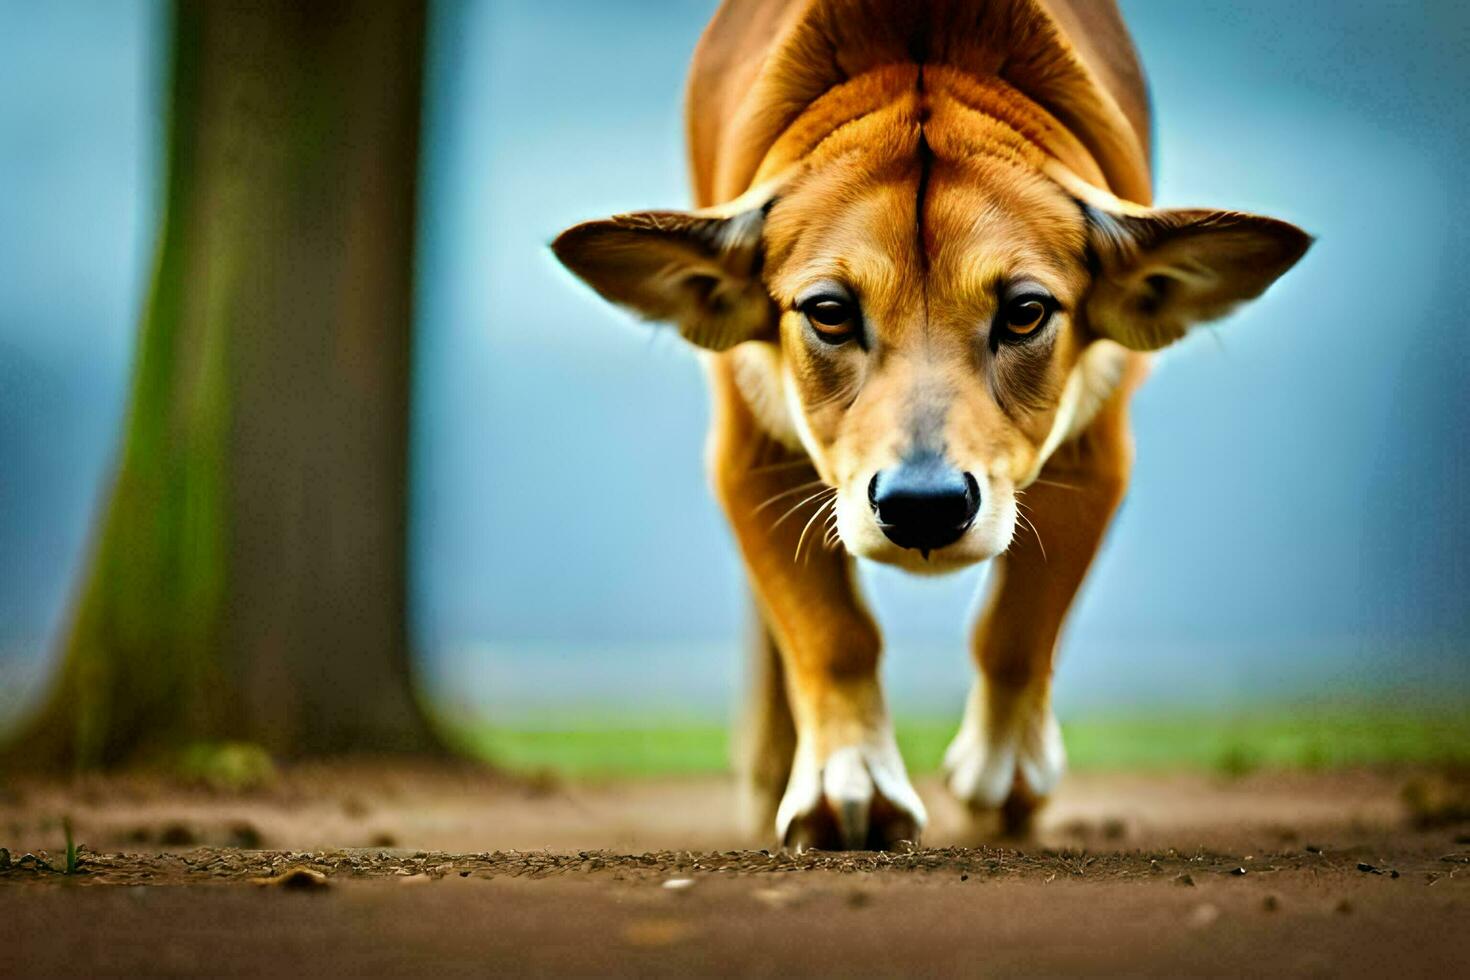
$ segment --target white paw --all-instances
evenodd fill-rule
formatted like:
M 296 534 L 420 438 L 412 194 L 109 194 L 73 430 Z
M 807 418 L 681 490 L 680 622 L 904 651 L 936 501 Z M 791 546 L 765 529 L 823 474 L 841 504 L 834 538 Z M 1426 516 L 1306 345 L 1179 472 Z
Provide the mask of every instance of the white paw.
M 823 754 L 808 740 L 799 740 L 791 776 L 776 814 L 777 837 L 786 845 L 837 850 L 884 849 L 902 840 L 916 841 L 927 822 L 926 810 L 909 780 L 891 732 L 861 744 L 844 746 Z
M 1034 801 L 1042 801 L 1053 791 L 1065 770 L 1066 760 L 1061 732 L 1044 687 L 1040 691 L 1000 688 L 991 690 L 978 680 L 971 693 L 961 727 L 945 753 L 943 765 L 951 793 L 977 810 L 993 810 L 1001 807 L 1021 788 Z

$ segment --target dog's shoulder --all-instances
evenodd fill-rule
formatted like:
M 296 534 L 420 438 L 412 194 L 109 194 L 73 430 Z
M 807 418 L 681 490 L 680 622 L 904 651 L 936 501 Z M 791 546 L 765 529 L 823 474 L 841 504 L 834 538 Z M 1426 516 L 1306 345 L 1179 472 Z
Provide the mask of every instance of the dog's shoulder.
M 1146 160 L 1150 160 L 1152 152 L 1152 119 L 1150 98 L 1147 83 L 1139 57 L 1114 0 L 1040 0 L 1060 29 L 1075 55 L 1108 94 L 1128 121 Z

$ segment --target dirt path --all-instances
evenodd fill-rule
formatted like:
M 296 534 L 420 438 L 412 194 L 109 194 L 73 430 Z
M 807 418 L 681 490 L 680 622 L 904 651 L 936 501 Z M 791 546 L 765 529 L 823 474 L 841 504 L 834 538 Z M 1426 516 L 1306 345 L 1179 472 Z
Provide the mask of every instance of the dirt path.
M 239 796 L 129 781 L 15 787 L 0 799 L 0 842 L 10 848 L 11 866 L 0 873 L 0 974 L 372 975 L 417 973 L 811 974 L 881 975 L 1152 974 L 1457 975 L 1470 960 L 1470 825 L 1414 828 L 1401 798 L 1406 776 L 1375 774 L 1257 776 L 1231 782 L 1192 777 L 1124 776 L 1073 778 L 1048 815 L 1039 844 L 998 847 L 935 846 L 891 855 L 734 851 L 733 794 L 722 780 L 526 788 L 491 785 L 475 774 L 338 770 L 296 771 L 265 792 Z M 47 872 L 37 859 L 59 867 L 59 817 L 66 814 L 85 843 L 77 876 Z M 962 816 L 925 783 L 940 846 L 964 836 Z

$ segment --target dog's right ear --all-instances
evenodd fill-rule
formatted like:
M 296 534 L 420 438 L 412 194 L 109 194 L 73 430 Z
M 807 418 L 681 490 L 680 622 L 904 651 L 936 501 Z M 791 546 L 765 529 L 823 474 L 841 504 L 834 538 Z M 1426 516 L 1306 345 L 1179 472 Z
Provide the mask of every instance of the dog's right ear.
M 696 212 L 639 212 L 580 224 L 561 233 L 551 246 L 560 261 L 605 298 L 648 319 L 672 323 L 691 344 L 718 352 L 748 340 L 775 339 L 778 314 L 760 278 L 763 225 L 772 198 L 770 194 L 750 194 L 722 208 Z

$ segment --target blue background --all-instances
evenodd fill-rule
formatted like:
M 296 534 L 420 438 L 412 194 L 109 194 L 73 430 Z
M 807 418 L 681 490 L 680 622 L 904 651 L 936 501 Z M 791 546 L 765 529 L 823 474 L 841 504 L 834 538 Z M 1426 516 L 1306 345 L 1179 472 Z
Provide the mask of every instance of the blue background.
M 1160 203 L 1253 209 L 1293 220 L 1320 237 L 1315 249 L 1263 301 L 1168 352 L 1135 403 L 1139 458 L 1134 487 L 1066 636 L 1057 692 L 1062 715 L 1141 708 L 1240 708 L 1267 702 L 1464 698 L 1470 693 L 1466 347 L 1470 206 L 1461 186 L 1470 134 L 1470 8 L 1460 3 L 1139 0 L 1122 4 L 1154 87 Z M 607 308 L 557 267 L 544 246 L 562 226 L 614 211 L 686 204 L 679 101 L 689 54 L 713 3 L 509 1 L 433 5 L 422 194 L 412 531 L 414 631 L 426 686 L 443 702 L 504 718 L 592 711 L 628 717 L 723 709 L 737 680 L 744 613 L 740 572 L 700 469 L 706 401 L 695 360 L 672 339 Z M 120 432 L 134 332 L 157 230 L 166 10 L 157 2 L 0 0 L 0 714 L 34 693 L 53 654 Z M 957 711 L 968 679 L 964 625 L 982 572 L 935 581 L 867 571 L 890 640 L 889 677 L 901 710 Z

